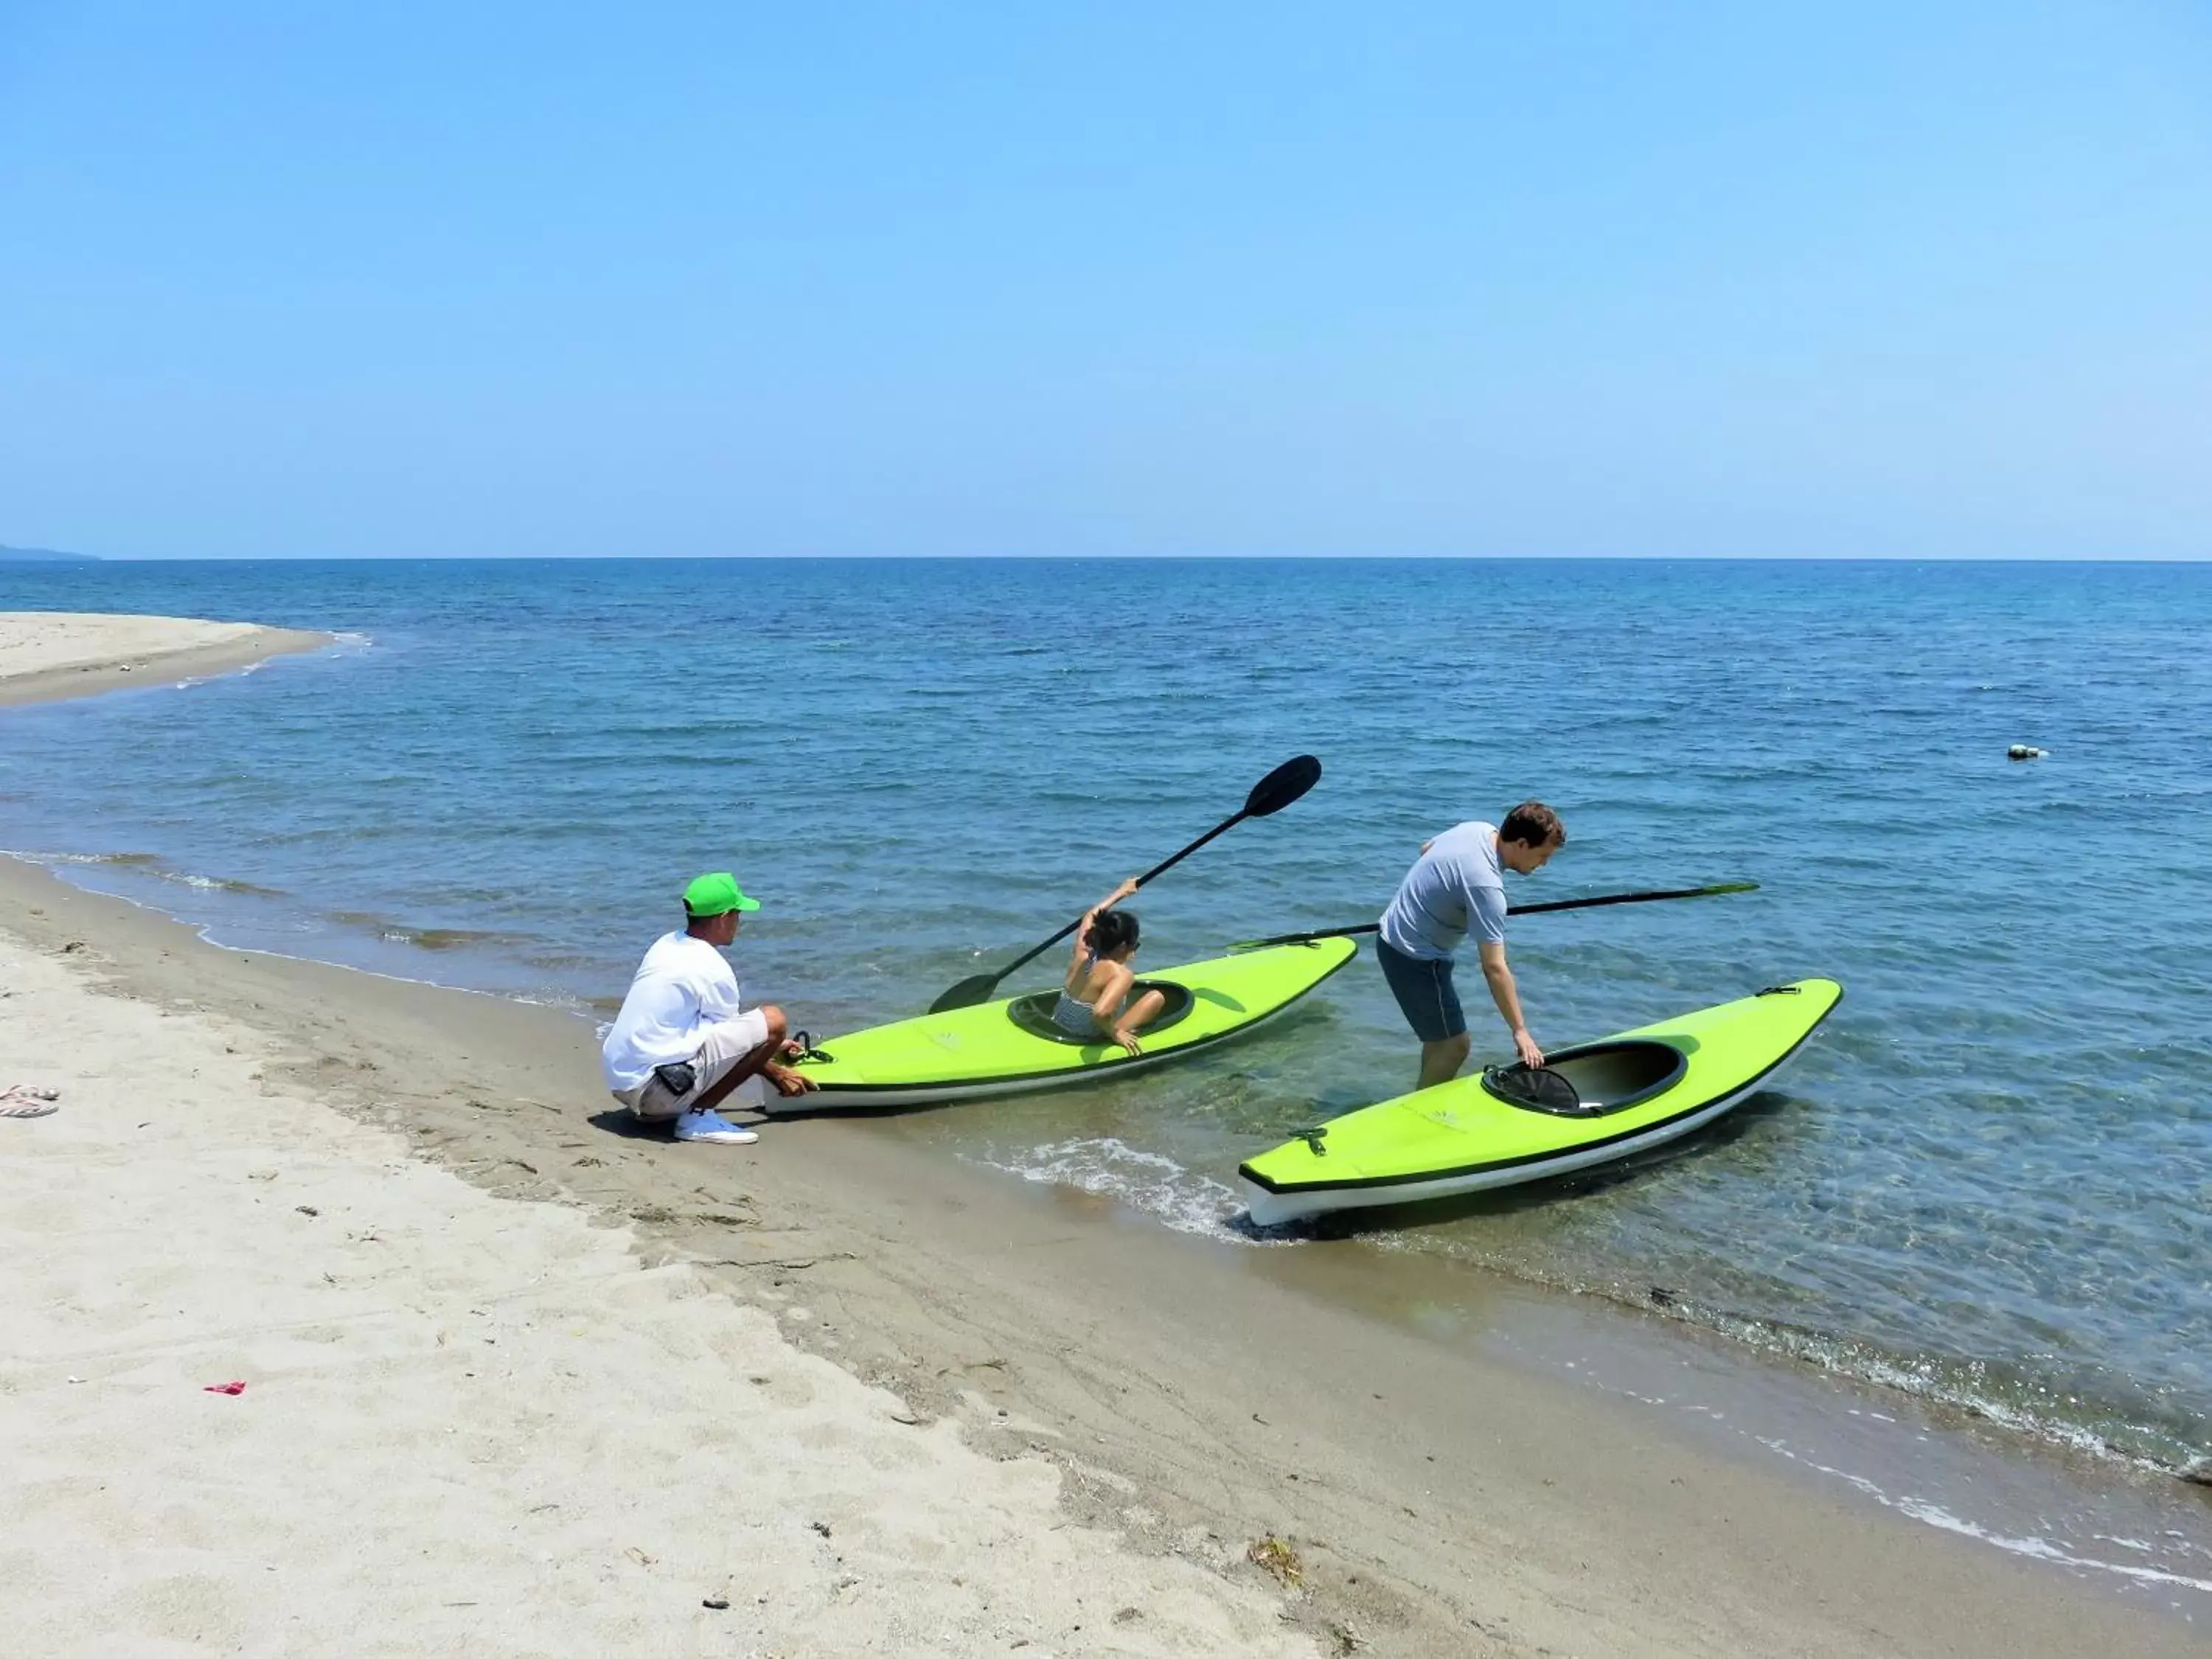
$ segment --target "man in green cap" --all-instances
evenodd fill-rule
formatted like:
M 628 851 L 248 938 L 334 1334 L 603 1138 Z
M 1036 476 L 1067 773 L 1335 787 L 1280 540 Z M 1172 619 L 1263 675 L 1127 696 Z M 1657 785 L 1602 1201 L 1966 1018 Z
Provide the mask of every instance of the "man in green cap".
M 696 878 L 684 891 L 686 927 L 661 936 L 647 951 L 603 1046 L 603 1073 L 610 1091 L 644 1123 L 671 1125 L 678 1140 L 745 1145 L 758 1139 L 756 1132 L 728 1122 L 714 1109 L 745 1079 L 761 1074 L 785 1096 L 804 1093 L 815 1085 L 780 1062 L 788 1027 L 783 1012 L 774 1005 L 744 1010 L 734 971 L 720 952 L 736 939 L 741 915 L 758 908 L 729 872 L 713 872 Z

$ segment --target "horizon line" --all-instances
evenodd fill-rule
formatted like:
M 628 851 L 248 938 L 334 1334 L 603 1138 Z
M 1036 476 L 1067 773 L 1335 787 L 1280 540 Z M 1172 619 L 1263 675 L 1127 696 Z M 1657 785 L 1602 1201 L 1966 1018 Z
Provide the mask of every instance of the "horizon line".
M 1273 553 L 1083 554 L 1035 553 L 737 553 L 703 554 L 512 553 L 508 554 L 72 555 L 61 557 L 0 558 L 0 565 L 70 567 L 85 564 L 252 563 L 672 562 L 1297 562 L 1845 564 L 2179 565 L 2212 562 L 2212 553 L 2111 556 L 1989 554 L 1860 554 L 1841 555 L 1735 554 Z

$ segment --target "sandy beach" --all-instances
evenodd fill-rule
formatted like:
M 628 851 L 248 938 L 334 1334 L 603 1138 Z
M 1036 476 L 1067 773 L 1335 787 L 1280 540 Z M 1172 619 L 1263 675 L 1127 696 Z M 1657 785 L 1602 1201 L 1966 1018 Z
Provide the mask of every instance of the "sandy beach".
M 329 642 L 329 636 L 312 632 L 239 623 L 171 617 L 55 612 L 0 612 L 0 707 L 79 696 L 114 689 L 236 671 L 274 655 L 313 649 Z
M 560 1012 L 210 945 L 155 914 L 0 860 L 0 1080 L 58 1090 L 52 1115 L 0 1122 L 7 1350 L 0 1360 L 0 1608 L 24 1652 L 973 1653 L 1552 1655 L 2166 1655 L 2202 1650 L 2194 1628 L 2071 1577 L 1723 1455 L 1657 1421 L 1329 1296 L 1323 1251 L 1232 1251 L 1122 1220 L 1110 1203 L 928 1157 L 868 1121 L 780 1121 L 743 1150 L 640 1139 L 599 1089 L 589 1024 Z M 147 630 L 62 636 L 2 617 L 0 689 L 62 673 L 90 688 L 131 661 L 300 644 Z

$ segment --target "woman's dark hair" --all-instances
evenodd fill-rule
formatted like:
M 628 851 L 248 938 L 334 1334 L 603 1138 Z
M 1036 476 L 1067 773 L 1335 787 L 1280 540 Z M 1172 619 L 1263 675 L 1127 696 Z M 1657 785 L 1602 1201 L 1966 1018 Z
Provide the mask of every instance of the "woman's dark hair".
M 1086 942 L 1086 949 L 1094 955 L 1102 957 L 1111 956 L 1126 947 L 1133 951 L 1139 945 L 1140 929 L 1138 917 L 1133 913 L 1122 910 L 1107 910 L 1094 918 Z

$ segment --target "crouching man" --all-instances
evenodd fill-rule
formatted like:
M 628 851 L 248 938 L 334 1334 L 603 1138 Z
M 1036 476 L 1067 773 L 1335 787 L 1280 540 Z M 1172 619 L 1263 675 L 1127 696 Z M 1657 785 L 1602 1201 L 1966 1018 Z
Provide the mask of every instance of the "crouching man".
M 663 935 L 647 951 L 603 1046 L 603 1073 L 611 1091 L 645 1124 L 672 1126 L 676 1139 L 738 1145 L 757 1141 L 757 1133 L 724 1120 L 715 1109 L 746 1078 L 762 1074 L 784 1096 L 811 1090 L 814 1084 L 781 1063 L 788 1030 L 784 1012 L 774 1005 L 744 1010 L 735 972 L 721 953 L 738 936 L 740 915 L 759 908 L 727 872 L 701 875 L 684 890 L 686 927 Z

